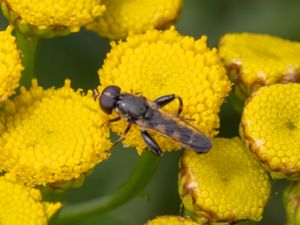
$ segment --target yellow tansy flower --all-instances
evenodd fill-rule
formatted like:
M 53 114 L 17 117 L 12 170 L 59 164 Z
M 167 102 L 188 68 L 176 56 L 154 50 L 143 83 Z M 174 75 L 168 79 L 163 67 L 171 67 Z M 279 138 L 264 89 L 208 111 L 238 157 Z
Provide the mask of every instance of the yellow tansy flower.
M 199 225 L 199 224 L 186 217 L 176 216 L 160 216 L 152 220 L 147 222 L 145 225 Z
M 276 84 L 268 87 L 263 87 L 259 89 L 249 98 L 242 115 L 241 124 L 241 132 L 250 148 L 261 162 L 270 170 L 275 172 L 279 172 L 289 176 L 299 178 L 300 172 L 300 129 L 300 84 Z
M 102 17 L 97 18 L 93 23 L 87 25 L 87 29 L 92 30 L 96 32 L 101 36 L 107 37 L 111 39 L 121 39 L 125 38 L 128 34 L 133 33 L 141 33 L 145 32 L 148 28 L 163 28 L 169 26 L 177 17 L 181 8 L 182 4 L 182 0 L 143 0 L 145 1 L 133 0 L 118 1 L 114 0 L 103 0 L 103 3 L 107 6 L 107 10 Z
M 106 116 L 100 109 L 98 104 L 93 100 L 91 91 L 85 96 L 80 90 L 76 92 L 70 87 L 70 81 L 66 79 L 65 86 L 59 89 L 50 88 L 52 89 L 44 90 L 38 86 L 37 81 L 33 80 L 31 89 L 28 92 L 23 86 L 21 89 L 21 94 L 12 101 L 8 101 L 4 104 L 4 108 L 0 115 L 0 169 L 8 172 L 24 183 L 31 185 L 43 185 L 76 179 L 90 171 L 95 165 L 109 157 L 110 153 L 111 143 L 109 140 L 109 131 L 106 125 L 107 120 Z
M 49 31 L 56 32 L 67 29 L 72 32 L 77 32 L 83 26 L 92 21 L 96 18 L 102 15 L 105 10 L 105 6 L 101 4 L 101 0 L 73 0 L 69 1 L 61 0 L 46 0 L 42 1 L 36 0 L 2 0 L 2 9 L 4 13 L 13 24 L 17 24 L 20 29 L 25 32 L 31 31 L 32 28 L 36 28 L 46 33 Z
M 241 84 L 247 89 L 245 94 L 250 91 L 258 87 L 272 84 L 280 82 L 294 82 L 299 80 L 300 70 L 300 43 L 286 40 L 271 35 L 244 33 L 234 33 L 230 34 L 226 34 L 221 38 L 219 46 L 219 52 L 221 57 L 224 61 L 229 72 L 233 78 L 237 83 Z
M 103 66 L 99 71 L 100 80 L 103 88 L 109 85 L 117 85 L 124 91 L 136 93 L 141 92 L 147 99 L 152 100 L 164 95 L 171 94 L 179 95 L 183 101 L 183 111 L 181 115 L 185 118 L 191 119 L 190 123 L 199 129 L 207 136 L 212 137 L 218 132 L 216 130 L 219 126 L 219 119 L 218 115 L 223 99 L 230 91 L 231 85 L 225 73 L 225 71 L 215 49 L 210 50 L 207 46 L 205 36 L 197 40 L 188 36 L 183 36 L 176 32 L 174 26 L 165 31 L 150 30 L 144 34 L 129 36 L 126 41 L 117 43 L 112 42 L 112 49 L 108 54 Z M 145 145 L 140 136 L 140 130 L 133 126 L 123 142 L 126 145 L 137 147 L 139 154 L 145 149 Z M 170 151 L 175 149 L 179 149 L 179 146 L 160 135 L 152 133 L 153 137 L 159 144 L 163 151 Z M 112 130 L 120 135 L 128 125 L 124 120 L 119 122 L 111 123 Z M 176 113 L 178 108 L 178 102 L 175 101 L 163 107 L 170 111 Z M 113 114 L 112 118 L 117 116 Z
M 13 94 L 15 89 L 19 86 L 19 81 L 21 76 L 21 72 L 23 69 L 21 62 L 20 54 L 17 48 L 15 41 L 15 37 L 11 34 L 12 30 L 12 26 L 8 26 L 5 31 L 0 31 L 0 103 L 7 99 L 7 97 Z
M 30 188 L 23 185 L 14 181 L 9 180 L 2 176 L 0 179 L 0 219 L 1 225 L 47 225 L 49 219 L 62 205 L 58 202 L 56 203 L 42 202 L 42 198 L 41 194 L 39 190 Z
M 186 151 L 182 157 L 179 178 L 179 192 L 183 203 L 186 209 L 195 213 L 200 221 L 207 221 L 212 222 L 225 221 L 230 222 L 248 219 L 258 221 L 262 219 L 262 214 L 270 193 L 270 183 L 267 175 L 250 153 L 239 138 L 228 139 L 220 138 L 213 139 L 213 148 L 206 154 L 198 154 L 192 151 Z

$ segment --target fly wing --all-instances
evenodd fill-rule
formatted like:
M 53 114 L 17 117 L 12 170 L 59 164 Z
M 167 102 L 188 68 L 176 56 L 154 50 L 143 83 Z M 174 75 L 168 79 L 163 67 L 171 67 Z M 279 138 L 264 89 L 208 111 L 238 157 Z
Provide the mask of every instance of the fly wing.
M 147 119 L 140 119 L 135 121 L 137 125 L 147 130 L 151 130 L 159 133 L 180 143 L 185 147 L 195 150 L 197 152 L 202 153 L 206 152 L 211 148 L 211 144 L 210 140 L 197 129 L 190 124 L 182 118 L 178 117 L 173 114 L 163 110 L 158 110 L 154 109 L 151 118 Z

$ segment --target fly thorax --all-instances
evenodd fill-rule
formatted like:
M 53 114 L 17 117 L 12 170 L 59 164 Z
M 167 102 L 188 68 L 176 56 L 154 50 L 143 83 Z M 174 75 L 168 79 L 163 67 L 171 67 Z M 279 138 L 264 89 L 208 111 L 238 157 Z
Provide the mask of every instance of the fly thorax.
M 146 101 L 142 98 L 137 96 L 131 95 L 122 95 L 117 103 L 117 107 L 115 107 L 119 110 L 119 114 L 126 114 L 132 119 L 137 119 L 142 118 L 145 113 L 147 110 L 148 106 Z
M 125 114 L 117 107 L 114 109 L 115 113 L 116 113 L 120 115 L 121 115 Z

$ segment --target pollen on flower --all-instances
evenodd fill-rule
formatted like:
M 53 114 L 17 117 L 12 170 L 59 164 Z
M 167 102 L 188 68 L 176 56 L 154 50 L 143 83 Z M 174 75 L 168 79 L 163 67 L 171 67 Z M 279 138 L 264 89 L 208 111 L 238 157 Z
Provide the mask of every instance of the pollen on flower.
M 71 0 L 67 1 L 61 0 L 48 0 L 44 1 L 34 0 L 29 1 L 27 0 L 4 0 L 2 4 L 6 4 L 5 7 L 10 11 L 8 16 L 10 20 L 17 19 L 19 24 L 23 25 L 25 24 L 30 25 L 36 27 L 41 30 L 52 28 L 58 29 L 63 28 L 68 28 L 71 32 L 75 32 L 79 30 L 83 26 L 92 21 L 96 18 L 102 15 L 105 10 L 105 6 L 101 4 L 101 0 Z
M 300 177 L 300 167 L 299 163 L 300 159 L 300 132 L 299 128 L 300 126 L 300 106 L 300 84 L 293 84 L 277 84 L 267 87 L 263 87 L 257 90 L 249 99 L 244 109 L 241 122 L 241 132 L 249 147 L 253 151 L 257 157 L 269 170 L 273 171 L 280 172 L 291 177 Z M 250 125 L 245 121 L 251 121 Z
M 67 79 L 65 87 L 57 89 L 52 88 L 45 90 L 38 86 L 37 81 L 33 80 L 31 89 L 28 92 L 23 86 L 21 89 L 21 94 L 12 101 L 6 101 L 0 114 L 0 169 L 5 171 L 13 175 L 22 182 L 29 185 L 42 185 L 59 183 L 76 179 L 87 174 L 95 165 L 108 158 L 110 154 L 111 143 L 109 140 L 109 131 L 107 125 L 107 117 L 99 108 L 98 103 L 94 101 L 90 92 L 86 95 L 80 91 L 75 91 L 70 87 L 70 83 Z
M 42 202 L 40 190 L 30 188 L 25 186 L 24 185 L 8 179 L 3 175 L 0 179 L 0 217 L 1 225 L 22 225 L 26 224 L 35 225 L 47 225 L 49 219 L 61 206 L 60 202 L 54 203 L 46 202 Z
M 192 151 L 186 151 L 182 157 L 179 178 L 179 191 L 184 207 L 197 215 L 198 219 L 205 220 L 212 222 L 225 221 L 230 222 L 249 219 L 256 221 L 261 220 L 263 211 L 268 199 L 270 192 L 270 183 L 267 174 L 253 157 L 249 151 L 239 138 L 228 139 L 220 138 L 213 139 L 213 147 L 207 154 L 198 154 Z M 191 187 L 190 183 L 194 184 Z
M 141 33 L 145 32 L 148 28 L 162 28 L 167 27 L 174 22 L 178 15 L 180 11 L 182 4 L 182 0 L 146 0 L 142 1 L 136 0 L 119 1 L 111 0 L 103 0 L 103 4 L 107 5 L 107 9 L 104 14 L 93 22 L 87 25 L 87 29 L 92 30 L 96 32 L 101 36 L 107 37 L 111 39 L 121 39 L 125 38 L 128 34 L 133 33 Z
M 17 48 L 15 41 L 15 37 L 11 34 L 13 27 L 9 25 L 5 31 L 0 31 L 0 88 L 0 103 L 7 99 L 11 95 L 13 94 L 15 89 L 19 86 L 19 81 L 21 76 L 21 72 L 23 69 L 21 62 L 20 54 Z
M 231 84 L 225 73 L 225 70 L 217 54 L 216 49 L 209 49 L 206 44 L 206 37 L 204 36 L 197 40 L 188 36 L 183 36 L 176 32 L 174 26 L 165 31 L 149 30 L 145 34 L 129 36 L 126 41 L 117 43 L 112 42 L 112 49 L 108 54 L 103 66 L 99 71 L 99 75 L 103 89 L 108 85 L 116 85 L 120 87 L 122 91 L 136 93 L 141 92 L 141 94 L 151 101 L 164 95 L 175 94 L 181 97 L 183 101 L 183 110 L 181 116 L 189 120 L 189 122 L 206 135 L 212 137 L 217 134 L 216 130 L 219 126 L 219 119 L 218 114 L 224 98 L 231 89 Z M 140 154 L 146 147 L 140 136 L 140 132 L 138 128 L 134 126 L 126 136 L 123 144 L 136 147 Z M 151 133 L 152 135 L 159 144 L 163 151 L 169 151 L 177 149 L 181 147 L 173 141 L 159 135 Z M 112 130 L 120 135 L 126 127 L 127 122 L 121 121 L 119 122 L 111 123 Z M 178 109 L 178 102 L 174 101 L 163 108 L 171 112 L 176 113 Z
M 268 85 L 280 82 L 281 83 L 295 82 L 300 80 L 300 43 L 286 40 L 269 35 L 245 33 L 234 33 L 232 34 L 226 34 L 221 38 L 219 46 L 219 52 L 221 57 L 224 61 L 229 72 L 235 75 L 235 80 L 251 90 L 251 89 L 255 89 L 260 86 Z
M 147 222 L 145 225 L 198 225 L 198 223 L 186 217 L 176 216 L 160 216 Z

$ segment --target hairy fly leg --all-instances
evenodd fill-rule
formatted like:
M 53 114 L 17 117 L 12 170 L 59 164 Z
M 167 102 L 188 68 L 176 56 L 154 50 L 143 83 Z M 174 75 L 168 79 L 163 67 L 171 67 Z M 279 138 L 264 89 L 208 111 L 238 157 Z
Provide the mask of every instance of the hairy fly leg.
M 161 157 L 163 154 L 163 153 L 160 148 L 156 141 L 151 137 L 147 131 L 143 130 L 142 129 L 141 134 L 142 136 L 144 141 L 149 149 L 152 150 L 150 151 L 156 155 Z
M 118 117 L 117 117 L 110 119 L 109 118 L 109 122 L 116 122 L 122 119 L 121 118 L 119 115 Z
M 96 102 L 97 99 L 100 95 L 99 91 L 97 90 L 99 89 L 93 89 L 93 97 Z
M 123 140 L 124 140 L 126 135 L 129 131 L 131 127 L 131 124 L 129 124 L 124 131 L 121 136 L 117 141 L 113 143 L 113 147 Z
M 163 107 L 171 102 L 175 99 L 178 99 L 179 103 L 179 107 L 177 112 L 177 116 L 179 116 L 182 111 L 183 107 L 183 102 L 180 96 L 174 95 L 176 94 L 170 94 L 172 95 L 168 95 L 162 96 L 154 100 L 154 102 L 157 106 L 159 108 Z

